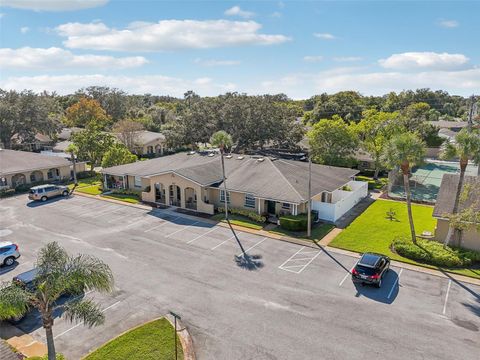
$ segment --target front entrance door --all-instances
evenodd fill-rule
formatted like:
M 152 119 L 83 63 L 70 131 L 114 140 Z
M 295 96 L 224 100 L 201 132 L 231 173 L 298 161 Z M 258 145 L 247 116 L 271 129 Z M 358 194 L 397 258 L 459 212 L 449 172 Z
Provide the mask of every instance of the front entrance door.
M 268 214 L 273 214 L 273 216 L 276 212 L 276 202 L 268 200 L 267 201 L 267 210 Z

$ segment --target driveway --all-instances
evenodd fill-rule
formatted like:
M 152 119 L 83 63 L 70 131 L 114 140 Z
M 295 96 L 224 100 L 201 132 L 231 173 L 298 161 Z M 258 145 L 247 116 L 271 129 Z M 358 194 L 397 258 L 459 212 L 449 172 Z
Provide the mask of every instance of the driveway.
M 115 275 L 116 291 L 108 295 L 93 293 L 85 295 L 99 300 L 106 317 L 105 325 L 91 329 L 57 318 L 54 329 L 57 348 L 71 359 L 77 359 L 127 329 L 172 310 L 180 315 L 192 334 L 198 359 L 374 359 L 386 357 L 390 359 L 477 359 L 480 322 L 480 287 L 405 269 L 393 268 L 387 276 L 381 289 L 353 285 L 348 274 L 356 260 L 348 256 L 327 252 L 320 248 L 305 247 L 237 231 L 239 242 L 249 256 L 242 256 L 239 244 L 229 229 L 163 210 L 149 211 L 78 196 L 41 203 L 29 203 L 25 196 L 0 200 L 1 240 L 16 241 L 23 255 L 14 269 L 0 269 L 0 281 L 7 281 L 17 274 L 32 268 L 37 250 L 50 241 L 56 240 L 70 252 L 95 254 L 109 264 Z M 34 312 L 18 326 L 44 341 L 43 331 Z

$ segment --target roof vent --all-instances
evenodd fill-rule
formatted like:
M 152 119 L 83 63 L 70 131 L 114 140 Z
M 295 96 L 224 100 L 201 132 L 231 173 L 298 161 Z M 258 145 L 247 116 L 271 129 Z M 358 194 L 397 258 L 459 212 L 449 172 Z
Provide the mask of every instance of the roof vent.
M 239 156 L 235 159 L 239 160 L 243 160 L 244 158 L 244 156 Z
M 262 158 L 259 158 L 258 157 L 257 162 L 262 162 L 266 159 Z
M 216 155 L 214 153 L 210 153 L 209 152 L 208 157 L 213 157 Z
M 194 155 L 195 153 L 195 151 L 190 151 L 186 154 L 189 155 Z
M 224 156 L 228 159 L 231 159 L 232 157 L 232 155 L 231 154 Z

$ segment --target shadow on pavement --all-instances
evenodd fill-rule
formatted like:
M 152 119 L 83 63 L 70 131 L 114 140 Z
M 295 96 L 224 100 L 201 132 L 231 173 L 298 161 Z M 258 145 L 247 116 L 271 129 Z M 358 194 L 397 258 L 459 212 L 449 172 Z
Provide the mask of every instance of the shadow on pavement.
M 205 222 L 197 221 L 178 215 L 176 216 L 172 214 L 164 213 L 158 211 L 158 209 L 147 211 L 147 215 L 163 220 L 164 220 L 176 225 L 186 225 L 190 226 L 194 228 L 212 228 L 216 225 Z
M 334 255 L 333 255 L 324 248 L 326 247 L 321 246 L 318 242 L 314 241 L 312 242 L 322 251 L 332 260 L 339 266 L 345 270 L 346 272 L 350 273 L 350 269 L 344 266 L 340 261 L 336 259 Z
M 13 265 L 9 266 L 3 265 L 0 266 L 0 275 L 3 275 L 13 270 L 19 265 L 18 261 L 15 261 Z
M 26 204 L 27 207 L 34 208 L 53 203 L 61 201 L 65 201 L 71 199 L 71 198 L 70 194 L 69 196 L 59 196 L 52 198 L 49 199 L 44 202 L 31 200 Z
M 40 312 L 35 308 L 28 312 L 23 319 L 16 323 L 14 325 L 21 330 L 26 333 L 30 333 L 42 327 L 43 326 Z M 73 296 L 69 296 L 65 295 L 59 298 L 55 304 L 56 308 L 53 312 L 54 319 L 59 318 L 63 315 L 64 309 L 62 305 L 72 301 L 78 300 L 84 297 L 85 293 L 81 295 Z
M 362 296 L 378 302 L 386 304 L 390 304 L 394 302 L 398 294 L 400 289 L 398 273 L 394 270 L 390 269 L 388 273 L 384 277 L 382 283 L 382 288 L 377 288 L 372 285 L 362 285 L 361 283 L 355 282 L 354 283 L 355 288 L 357 292 L 354 296 L 358 297 Z
M 251 271 L 258 270 L 264 267 L 264 265 L 262 261 L 261 262 L 262 256 L 260 255 L 250 255 L 246 253 L 245 253 L 241 255 L 235 255 L 235 261 L 238 267 Z

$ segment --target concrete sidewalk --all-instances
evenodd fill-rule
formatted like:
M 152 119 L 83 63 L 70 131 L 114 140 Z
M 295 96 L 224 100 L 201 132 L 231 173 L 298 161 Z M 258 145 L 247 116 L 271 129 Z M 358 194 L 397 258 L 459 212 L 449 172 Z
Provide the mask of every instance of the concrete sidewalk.
M 4 339 L 10 346 L 11 346 L 26 357 L 40 356 L 44 356 L 47 352 L 47 346 L 44 344 L 36 340 L 30 335 L 25 333 L 16 327 L 6 322 L 1 323 L 0 338 Z

